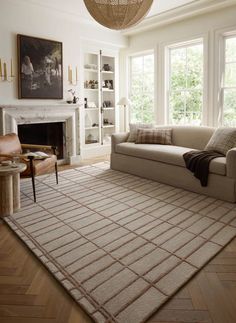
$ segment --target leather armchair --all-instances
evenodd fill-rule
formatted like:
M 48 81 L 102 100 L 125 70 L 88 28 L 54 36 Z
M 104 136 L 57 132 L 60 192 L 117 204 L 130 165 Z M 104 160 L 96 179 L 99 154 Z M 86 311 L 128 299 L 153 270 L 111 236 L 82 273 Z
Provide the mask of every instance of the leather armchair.
M 22 174 L 21 172 L 21 177 L 31 177 L 32 181 L 33 194 L 34 198 L 34 202 L 36 202 L 36 197 L 35 178 L 36 176 L 50 173 L 55 170 L 56 180 L 57 185 L 58 183 L 58 172 L 56 151 L 56 147 L 52 146 L 41 145 L 25 144 L 21 144 L 18 137 L 15 133 L 11 133 L 0 137 L 0 161 L 9 159 L 13 159 L 15 157 L 19 157 L 21 161 L 27 165 L 26 169 Z M 24 154 L 24 150 L 30 151 L 34 150 L 47 152 L 48 157 L 42 157 L 28 156 Z

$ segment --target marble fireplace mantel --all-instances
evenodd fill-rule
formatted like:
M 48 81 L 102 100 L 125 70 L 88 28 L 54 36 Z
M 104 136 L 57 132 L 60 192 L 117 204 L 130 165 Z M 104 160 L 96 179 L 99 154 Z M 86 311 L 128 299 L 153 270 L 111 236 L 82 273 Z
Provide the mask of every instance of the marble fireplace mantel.
M 0 134 L 4 135 L 11 132 L 18 133 L 18 125 L 27 124 L 40 123 L 57 122 L 61 122 L 65 123 L 65 131 L 64 135 L 65 147 L 64 161 L 68 163 L 73 164 L 78 163 L 80 159 L 79 156 L 80 152 L 79 141 L 79 105 L 58 104 L 56 105 L 0 105 Z

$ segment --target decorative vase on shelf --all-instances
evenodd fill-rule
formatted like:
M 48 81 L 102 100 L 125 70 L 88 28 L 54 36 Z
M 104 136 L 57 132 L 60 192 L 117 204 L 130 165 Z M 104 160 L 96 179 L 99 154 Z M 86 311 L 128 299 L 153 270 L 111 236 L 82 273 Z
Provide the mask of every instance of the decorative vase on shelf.
M 104 64 L 103 66 L 103 70 L 106 71 L 111 71 L 111 68 L 109 64 Z

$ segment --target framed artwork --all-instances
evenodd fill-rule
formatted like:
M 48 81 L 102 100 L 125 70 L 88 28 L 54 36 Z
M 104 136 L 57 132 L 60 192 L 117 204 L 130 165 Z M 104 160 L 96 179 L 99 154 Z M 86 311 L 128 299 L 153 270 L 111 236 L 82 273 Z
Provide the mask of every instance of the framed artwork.
M 113 80 L 105 80 L 103 86 L 103 88 L 113 89 Z
M 63 56 L 62 43 L 57 41 L 50 40 L 22 35 L 17 35 L 18 53 L 18 97 L 21 99 L 63 99 Z

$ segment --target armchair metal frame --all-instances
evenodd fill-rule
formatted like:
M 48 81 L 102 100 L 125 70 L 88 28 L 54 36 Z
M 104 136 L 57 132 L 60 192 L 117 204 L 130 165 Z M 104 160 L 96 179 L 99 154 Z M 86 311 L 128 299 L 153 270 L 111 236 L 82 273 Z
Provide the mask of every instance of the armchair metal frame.
M 15 157 L 17 157 L 24 162 L 25 160 L 25 162 L 29 161 L 30 172 L 30 176 L 32 181 L 33 194 L 34 198 L 34 202 L 36 202 L 36 192 L 35 181 L 34 162 L 37 160 L 43 160 L 51 157 L 49 156 L 50 157 L 29 156 L 22 154 L 0 154 L 0 157 L 6 157 L 10 159 L 12 159 Z M 57 148 L 54 146 L 41 145 L 27 144 L 21 144 L 21 148 L 24 149 L 33 149 L 46 150 L 50 150 L 52 151 L 55 156 Z M 56 160 L 55 165 L 56 184 L 58 184 L 58 165 Z

